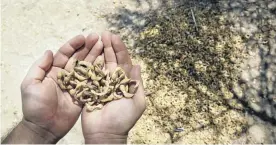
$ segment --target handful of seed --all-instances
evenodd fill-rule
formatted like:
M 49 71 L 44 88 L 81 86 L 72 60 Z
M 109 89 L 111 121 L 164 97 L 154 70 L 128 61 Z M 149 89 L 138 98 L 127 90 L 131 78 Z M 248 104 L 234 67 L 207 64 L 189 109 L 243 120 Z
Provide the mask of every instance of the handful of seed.
M 126 75 L 122 68 L 117 67 L 113 73 L 111 73 L 107 70 L 103 70 L 103 66 L 104 66 L 103 62 L 93 65 L 89 62 L 76 60 L 74 63 L 74 69 L 69 72 L 63 71 L 59 72 L 57 78 L 58 84 L 61 89 L 68 91 L 71 96 L 72 96 L 78 101 L 86 105 L 88 111 L 92 111 L 96 109 L 101 109 L 106 103 L 111 101 L 120 99 L 124 97 L 127 98 L 132 98 L 137 90 L 139 83 L 137 80 L 130 80 Z M 130 86 L 133 88 L 131 93 L 129 92 Z

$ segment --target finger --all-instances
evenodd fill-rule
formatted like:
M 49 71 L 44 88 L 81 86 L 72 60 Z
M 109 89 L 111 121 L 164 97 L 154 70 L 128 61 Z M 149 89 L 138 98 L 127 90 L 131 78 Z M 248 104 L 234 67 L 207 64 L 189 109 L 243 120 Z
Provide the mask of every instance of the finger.
M 113 34 L 112 36 L 111 43 L 112 41 L 112 46 L 116 56 L 117 62 L 118 65 L 123 68 L 125 72 L 130 72 L 130 71 L 132 67 L 132 63 L 126 47 L 124 43 L 122 42 L 121 38 L 117 35 Z M 129 74 L 128 75 L 129 77 Z
M 32 65 L 23 81 L 22 86 L 26 86 L 30 84 L 37 83 L 41 82 L 45 77 L 46 72 L 50 69 L 53 63 L 53 55 L 52 51 L 48 50 L 47 50 L 41 58 L 39 59 Z
M 145 110 L 146 106 L 145 96 L 143 84 L 141 76 L 141 69 L 139 65 L 134 65 L 132 68 L 130 75 L 131 79 L 133 80 L 137 80 L 139 81 L 139 85 L 137 90 L 133 98 L 134 101 L 138 108 L 139 108 L 143 111 Z M 130 86 L 130 92 L 133 92 L 134 89 L 133 86 Z
M 93 63 L 96 59 L 99 55 L 100 56 L 103 52 L 103 44 L 101 40 L 99 39 L 97 42 L 90 51 L 84 60 L 88 62 L 89 62 Z
M 65 67 L 65 70 L 70 71 L 73 69 L 73 64 L 75 60 L 84 60 L 86 56 L 87 56 L 89 52 L 96 43 L 98 41 L 99 37 L 97 34 L 89 34 L 85 42 L 85 46 L 80 49 L 74 53 L 75 54 L 71 57 L 70 58 Z
M 113 34 L 112 37 L 112 46 L 116 55 L 116 57 L 118 65 L 123 65 L 127 64 L 128 65 L 132 65 L 132 63 L 126 47 L 124 43 L 122 42 L 121 38 L 117 35 Z
M 104 32 L 102 35 L 102 40 L 104 47 L 104 56 L 106 68 L 110 70 L 110 71 L 115 70 L 115 69 L 117 66 L 117 62 L 115 53 L 112 47 L 111 40 L 111 36 L 113 35 L 109 32 Z
M 92 46 L 93 48 L 99 39 L 99 36 L 96 34 L 89 34 L 86 39 L 85 43 L 85 47 L 82 48 L 78 50 L 77 51 L 72 57 L 79 60 L 84 60 L 89 53 L 92 48 Z
M 75 52 L 77 50 L 82 47 L 85 43 L 85 37 L 83 35 L 79 35 L 77 36 L 76 36 L 63 45 L 54 56 L 54 60 L 53 65 L 54 66 L 61 68 L 64 68 L 67 63 L 69 59 Z

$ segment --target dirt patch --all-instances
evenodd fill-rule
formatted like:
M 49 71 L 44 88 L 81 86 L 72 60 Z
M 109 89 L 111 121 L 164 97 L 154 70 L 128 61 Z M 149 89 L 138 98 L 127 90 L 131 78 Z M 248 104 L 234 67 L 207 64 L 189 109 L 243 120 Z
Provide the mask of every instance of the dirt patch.
M 130 138 L 131 143 L 213 143 L 230 143 L 244 136 L 249 127 L 248 120 L 248 116 L 253 116 L 254 120 L 258 118 L 267 122 L 267 127 L 272 125 L 274 118 L 260 115 L 263 110 L 262 95 L 254 95 L 258 99 L 260 103 L 249 100 L 252 96 L 248 95 L 248 82 L 244 81 L 243 77 L 247 75 L 258 74 L 261 70 L 256 70 L 252 72 L 244 72 L 246 64 L 250 64 L 254 65 L 254 62 L 248 62 L 252 55 L 256 53 L 253 48 L 248 47 L 249 40 L 260 35 L 267 34 L 263 32 L 255 33 L 251 31 L 244 32 L 245 27 L 236 28 L 239 18 L 234 8 L 230 9 L 225 8 L 224 5 L 235 7 L 241 6 L 246 9 L 246 4 L 211 1 L 199 1 L 178 3 L 173 1 L 165 2 L 164 0 L 158 9 L 153 8 L 147 12 L 134 11 L 126 8 L 119 8 L 117 13 L 111 16 L 105 16 L 111 25 L 111 29 L 124 36 L 134 58 L 142 61 L 147 65 L 144 73 L 148 74 L 144 78 L 147 90 L 152 95 L 147 99 L 149 105 L 141 121 L 136 125 Z M 259 44 L 264 44 L 268 40 L 266 36 L 254 40 L 259 40 Z M 249 24 L 245 25 L 253 30 L 256 26 Z M 268 30 L 272 33 L 274 31 L 269 24 Z M 114 19 L 119 20 L 123 20 L 128 19 L 127 23 L 124 21 L 114 21 Z M 163 131 L 161 133 L 153 134 L 157 130 Z M 266 85 L 272 82 L 270 81 L 263 83 Z M 253 4 L 257 7 L 262 7 L 257 4 Z M 181 132 L 176 131 L 181 127 Z M 276 94 L 271 91 L 272 96 Z M 151 135 L 151 140 L 147 139 Z M 268 37 L 274 37 L 274 34 Z

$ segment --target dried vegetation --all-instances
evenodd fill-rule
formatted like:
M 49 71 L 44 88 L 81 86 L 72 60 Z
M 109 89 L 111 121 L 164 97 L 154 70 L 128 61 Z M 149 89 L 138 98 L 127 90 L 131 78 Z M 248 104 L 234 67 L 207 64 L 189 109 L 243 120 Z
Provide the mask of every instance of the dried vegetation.
M 117 67 L 113 73 L 109 73 L 109 71 L 103 69 L 103 61 L 94 65 L 89 62 L 75 60 L 73 68 L 70 72 L 64 71 L 59 72 L 58 77 L 58 83 L 62 90 L 67 90 L 72 97 L 76 100 L 81 103 L 85 103 L 86 107 L 88 111 L 92 111 L 97 109 L 101 109 L 105 104 L 113 100 L 117 100 L 123 98 L 123 97 L 128 98 L 132 98 L 138 88 L 139 82 L 135 80 L 130 80 L 126 75 L 122 68 Z

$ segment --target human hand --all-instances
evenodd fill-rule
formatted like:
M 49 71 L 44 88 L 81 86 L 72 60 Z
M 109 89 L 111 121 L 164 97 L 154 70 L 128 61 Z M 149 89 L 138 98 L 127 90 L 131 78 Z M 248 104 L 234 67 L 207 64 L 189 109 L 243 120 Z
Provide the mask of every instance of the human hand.
M 88 112 L 85 106 L 82 112 L 82 127 L 85 140 L 86 143 L 126 143 L 127 135 L 130 130 L 141 116 L 144 111 L 146 107 L 145 97 L 143 85 L 140 72 L 140 66 L 133 66 L 130 57 L 126 48 L 120 37 L 110 33 L 111 32 L 106 32 L 102 34 L 102 39 L 104 50 L 104 54 L 98 56 L 97 60 L 104 59 L 105 63 L 105 69 L 107 69 L 111 72 L 114 71 L 117 66 L 122 68 L 126 72 L 127 76 L 134 80 L 139 80 L 140 84 L 134 97 L 129 99 L 124 98 L 107 103 L 102 109 L 91 112 Z M 99 49 L 97 53 L 98 55 L 103 51 Z
M 43 57 L 38 60 L 33 64 L 28 73 L 24 79 L 21 85 L 21 89 L 23 109 L 23 114 L 24 116 L 22 121 L 24 124 L 26 126 L 38 134 L 38 135 L 43 137 L 52 143 L 55 143 L 67 133 L 73 126 L 77 120 L 80 114 L 82 109 L 81 105 L 74 104 L 72 98 L 67 92 L 62 90 L 57 84 L 57 76 L 58 72 L 64 69 L 68 71 L 72 68 L 72 64 L 74 59 L 91 61 L 95 59 L 97 55 L 95 50 L 102 49 L 102 43 L 99 39 L 99 36 L 90 34 L 86 39 L 81 35 L 76 36 L 63 45 L 53 57 L 52 51 L 46 51 Z

